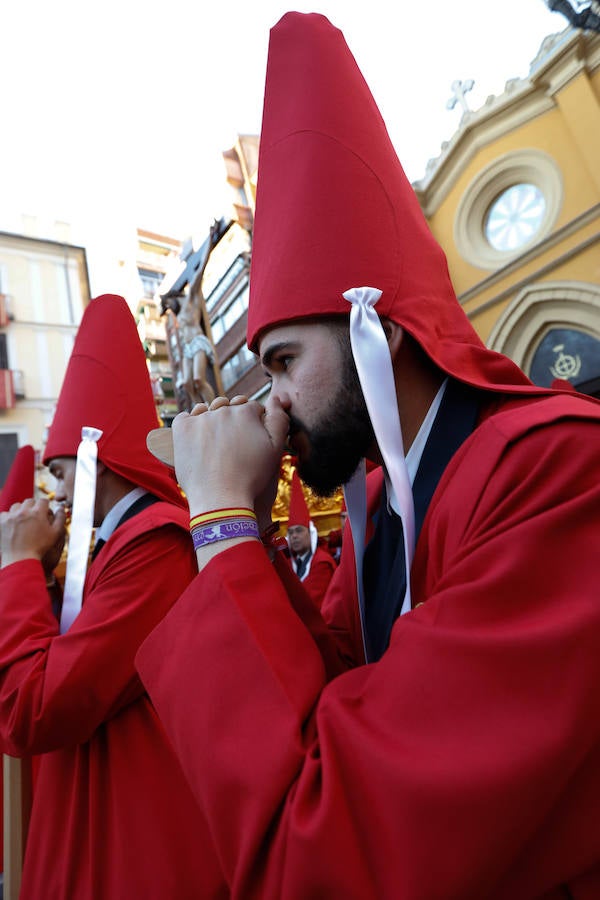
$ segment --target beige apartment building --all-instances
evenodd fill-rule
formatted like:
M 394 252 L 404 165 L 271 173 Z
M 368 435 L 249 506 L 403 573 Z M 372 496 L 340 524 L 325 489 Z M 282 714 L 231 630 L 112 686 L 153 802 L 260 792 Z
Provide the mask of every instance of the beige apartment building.
M 0 398 L 0 484 L 3 483 L 17 449 L 24 444 L 32 444 L 38 452 L 43 444 L 44 431 L 51 418 L 83 311 L 90 299 L 90 292 L 85 249 L 71 244 L 0 232 L 0 377 L 2 381 L 2 392 Z
M 51 420 L 83 311 L 92 298 L 87 256 L 97 248 L 26 234 L 0 232 L 0 486 L 3 484 L 17 449 L 25 444 L 32 444 L 39 456 L 43 447 L 46 429 Z M 115 292 L 123 292 L 137 322 L 141 341 L 145 349 L 159 413 L 171 410 L 173 393 L 163 320 L 160 315 L 158 290 L 169 268 L 178 263 L 182 246 L 180 240 L 146 230 L 133 228 L 126 244 L 127 253 L 118 253 L 101 280 L 115 286 Z M 43 223 L 25 221 L 31 232 L 41 232 Z M 65 238 L 72 232 L 70 226 L 63 222 Z M 55 222 L 51 232 L 61 234 Z

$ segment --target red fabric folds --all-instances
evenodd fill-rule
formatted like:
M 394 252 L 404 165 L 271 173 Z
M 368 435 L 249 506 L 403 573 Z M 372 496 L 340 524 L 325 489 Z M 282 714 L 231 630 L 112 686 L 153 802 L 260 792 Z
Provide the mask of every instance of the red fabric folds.
M 137 664 L 207 820 L 234 899 L 299 900 L 312 896 L 365 900 L 399 896 L 406 900 L 559 897 L 562 884 L 579 882 L 583 898 L 600 893 L 600 719 L 597 714 L 600 614 L 597 598 L 598 527 L 598 411 L 596 405 L 563 394 L 537 402 L 513 401 L 481 424 L 452 459 L 434 495 L 418 542 L 412 574 L 415 609 L 396 621 L 388 650 L 377 664 L 352 668 L 329 681 L 309 617 L 294 611 L 260 544 L 246 543 L 217 555 L 138 652 Z M 344 657 L 360 662 L 351 543 L 349 539 L 322 611 Z M 370 501 L 371 513 L 378 506 L 378 489 Z

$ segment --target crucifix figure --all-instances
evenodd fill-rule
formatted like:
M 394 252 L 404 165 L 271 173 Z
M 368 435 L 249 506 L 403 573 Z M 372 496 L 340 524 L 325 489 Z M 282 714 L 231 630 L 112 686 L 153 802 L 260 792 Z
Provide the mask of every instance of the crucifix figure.
M 453 92 L 453 96 L 447 101 L 446 108 L 450 110 L 454 109 L 457 103 L 461 105 L 464 113 L 468 113 L 470 111 L 465 98 L 466 93 L 473 89 L 474 84 L 474 80 L 470 79 L 464 82 L 460 80 L 456 80 L 452 83 L 451 88 Z
M 214 398 L 214 391 L 207 379 L 207 366 L 214 361 L 213 347 L 203 330 L 201 323 L 201 310 L 200 303 L 196 301 L 195 292 L 191 289 L 181 298 L 179 311 L 177 315 L 182 350 L 181 371 L 181 378 L 183 386 L 189 395 L 193 405 L 203 401 L 209 404 Z
M 208 363 L 214 364 L 214 349 L 202 326 L 202 311 L 204 304 L 204 297 L 202 291 L 202 280 L 211 253 L 222 235 L 221 224 L 215 220 L 211 227 L 205 254 L 200 266 L 189 283 L 187 292 L 162 297 L 161 313 L 171 308 L 177 319 L 181 351 L 180 369 L 177 375 L 177 387 L 183 387 L 189 396 L 191 407 L 198 402 L 210 403 L 214 398 L 214 390 L 207 378 Z

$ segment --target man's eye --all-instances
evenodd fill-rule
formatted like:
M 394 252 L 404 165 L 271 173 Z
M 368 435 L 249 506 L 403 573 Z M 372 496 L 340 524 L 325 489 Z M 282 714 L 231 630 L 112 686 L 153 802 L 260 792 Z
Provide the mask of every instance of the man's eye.
M 294 355 L 285 353 L 287 354 L 274 355 L 268 360 L 263 370 L 264 373 L 267 378 L 271 379 L 281 372 L 286 372 L 295 359 Z

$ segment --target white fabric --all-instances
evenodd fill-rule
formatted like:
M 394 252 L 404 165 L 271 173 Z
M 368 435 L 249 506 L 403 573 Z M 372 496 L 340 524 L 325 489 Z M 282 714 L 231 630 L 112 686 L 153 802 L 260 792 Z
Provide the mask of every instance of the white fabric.
M 364 551 L 364 539 L 366 527 L 366 462 L 362 460 L 352 478 L 344 487 L 345 501 L 352 534 L 357 575 L 357 582 L 364 651 L 367 659 L 364 619 L 364 591 L 362 575 L 362 567 Z M 420 464 L 421 458 L 449 380 L 445 379 L 432 403 L 406 458 L 406 462 L 411 488 Z M 400 516 L 400 508 L 389 478 L 385 472 L 386 490 L 389 508 Z M 411 611 L 409 591 L 404 597 L 401 614 Z
M 412 487 L 418 470 L 423 453 L 446 389 L 448 379 L 445 379 L 437 393 L 406 456 L 406 464 L 410 482 Z M 399 505 L 389 478 L 386 472 L 385 477 L 388 509 L 400 515 Z M 409 595 L 405 595 L 400 614 L 402 615 L 410 610 Z
M 406 456 L 406 465 L 411 486 L 413 485 L 421 460 L 422 456 L 448 384 L 448 379 L 445 378 L 430 406 L 428 411 L 413 442 Z M 392 505 L 393 510 L 398 513 L 398 505 Z M 392 496 L 392 492 L 388 491 L 388 496 Z M 386 484 L 389 484 L 389 479 L 386 478 Z
M 103 432 L 99 429 L 92 427 L 82 427 L 82 439 L 78 447 L 74 486 L 74 492 L 62 609 L 60 623 L 60 633 L 66 633 L 81 610 L 83 589 L 88 563 L 93 525 L 96 491 L 97 459 L 97 443 Z
M 101 539 L 106 542 L 111 536 L 120 520 L 125 513 L 134 503 L 148 492 L 144 488 L 137 486 L 120 499 L 111 509 L 105 517 L 96 532 L 95 537 L 96 544 Z
M 312 519 L 309 522 L 309 530 L 311 545 L 311 558 L 315 552 L 317 547 L 318 541 L 318 533 L 315 525 Z
M 405 459 L 392 362 L 386 336 L 377 313 L 374 308 L 382 293 L 379 289 L 371 287 L 357 287 L 344 292 L 343 296 L 351 303 L 350 324 L 350 337 L 353 355 L 362 390 L 375 435 L 399 508 L 398 513 L 402 521 L 404 537 L 405 565 L 407 575 L 405 601 L 410 609 L 410 572 L 415 542 L 414 505 L 411 485 Z

